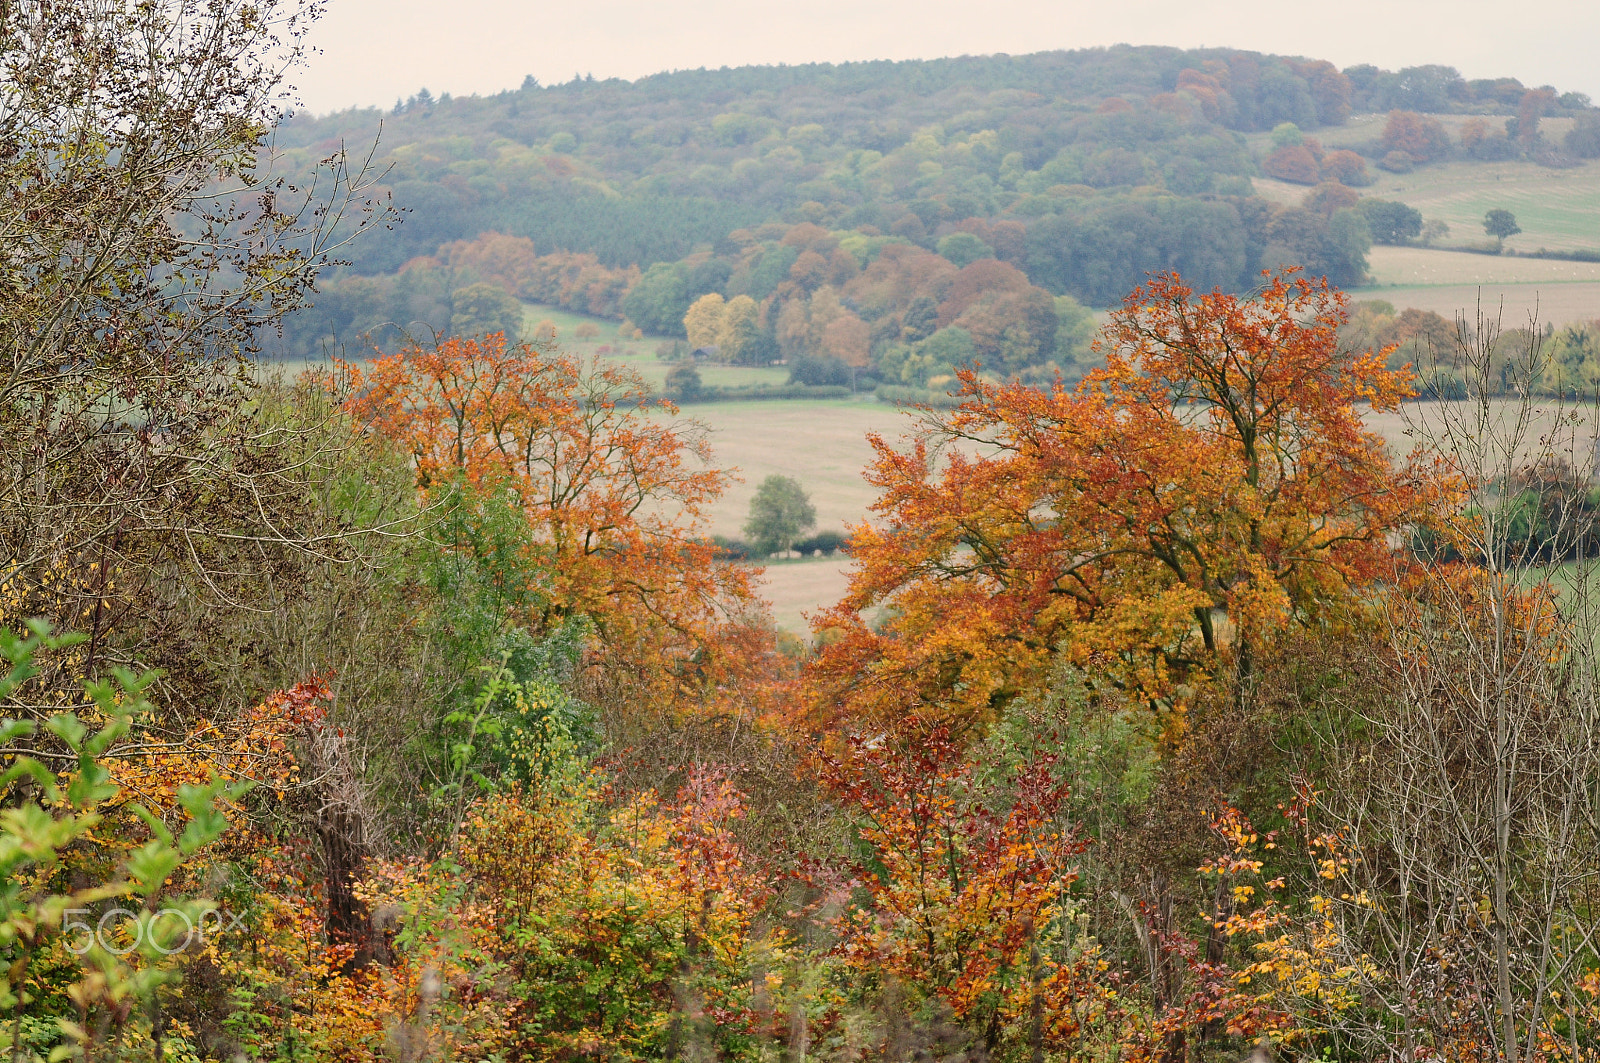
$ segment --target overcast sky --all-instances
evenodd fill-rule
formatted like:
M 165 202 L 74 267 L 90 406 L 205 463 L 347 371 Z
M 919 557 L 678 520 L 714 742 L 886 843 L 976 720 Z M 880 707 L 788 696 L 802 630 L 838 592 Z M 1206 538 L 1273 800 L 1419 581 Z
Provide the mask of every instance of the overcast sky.
M 1366 61 L 1388 69 L 1434 62 L 1458 67 L 1468 78 L 1506 75 L 1600 98 L 1600 0 L 1338 0 L 1331 2 L 1140 0 L 746 0 L 332 0 L 312 39 L 320 51 L 294 80 L 306 107 L 317 113 L 363 105 L 387 106 L 425 86 L 434 94 L 489 94 L 517 86 L 530 73 L 545 83 L 569 80 L 575 72 L 632 78 L 664 70 L 759 64 L 1030 52 L 1125 43 L 1234 47 L 1328 59 L 1343 67 Z

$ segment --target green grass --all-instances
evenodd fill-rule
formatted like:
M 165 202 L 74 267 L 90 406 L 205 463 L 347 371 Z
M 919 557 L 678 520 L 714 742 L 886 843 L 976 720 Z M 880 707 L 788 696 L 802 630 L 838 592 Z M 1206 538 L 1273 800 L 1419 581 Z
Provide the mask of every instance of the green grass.
M 1358 298 L 1381 298 L 1401 308 L 1432 310 L 1448 318 L 1463 310 L 1474 316 L 1480 299 L 1487 310 L 1497 313 L 1503 302 L 1506 325 L 1522 325 L 1537 307 L 1539 321 L 1558 325 L 1600 318 L 1600 275 L 1595 264 L 1465 254 L 1450 248 L 1492 247 L 1495 242 L 1482 231 L 1483 216 L 1489 209 L 1504 208 L 1513 212 L 1524 232 L 1505 241 L 1506 249 L 1518 252 L 1600 250 L 1600 163 L 1598 159 L 1570 169 L 1551 169 L 1526 161 L 1487 162 L 1455 161 L 1420 166 L 1409 174 L 1393 174 L 1370 166 L 1375 183 L 1358 190 L 1362 196 L 1398 200 L 1451 227 L 1438 249 L 1373 247 L 1370 257 L 1375 284 L 1352 292 Z M 1386 115 L 1355 116 L 1347 126 L 1314 131 L 1314 135 L 1328 148 L 1360 146 L 1380 138 Z M 1298 204 L 1310 189 L 1266 178 L 1254 179 L 1257 193 L 1277 203 Z M 1550 119 L 1540 125 L 1548 137 L 1559 141 L 1570 121 Z M 1437 116 L 1456 137 L 1469 115 Z M 1259 155 L 1271 150 L 1269 134 L 1254 134 L 1247 139 Z M 1491 123 L 1503 123 L 1503 116 L 1486 116 Z
M 597 354 L 626 364 L 637 370 L 658 390 L 662 389 L 670 365 L 659 357 L 657 350 L 663 344 L 673 344 L 673 339 L 651 335 L 639 340 L 620 336 L 620 322 L 576 314 L 554 307 L 538 304 L 524 304 L 524 329 L 529 332 L 546 319 L 556 326 L 558 340 L 563 351 L 571 355 L 587 358 Z M 788 382 L 788 370 L 783 367 L 748 367 L 700 364 L 698 368 L 703 385 L 719 387 L 739 387 L 755 385 L 780 385 Z M 596 336 L 586 339 L 578 339 L 578 327 L 586 322 L 599 330 Z
M 620 322 L 574 313 L 549 305 L 524 303 L 524 329 L 530 332 L 540 321 L 549 320 L 558 328 L 558 338 L 564 347 L 578 343 L 575 334 L 580 325 L 591 324 L 598 330 L 598 335 L 591 341 L 584 341 L 585 346 L 609 345 L 620 346 L 625 350 L 652 354 L 656 345 L 661 342 L 662 337 L 647 337 L 642 340 L 623 339 L 619 334 Z
M 1490 242 L 1482 227 L 1485 212 L 1501 207 L 1514 213 L 1523 232 L 1506 240 L 1506 248 L 1526 252 L 1541 248 L 1567 250 L 1600 248 L 1600 160 L 1569 169 L 1549 169 L 1526 161 L 1490 163 L 1452 162 L 1420 167 L 1408 174 L 1391 174 L 1377 170 L 1378 180 L 1362 192 L 1366 195 L 1402 201 L 1423 213 L 1424 217 L 1441 219 L 1452 227 L 1446 244 Z
M 1364 196 L 1400 201 L 1420 211 L 1425 218 L 1442 220 L 1451 227 L 1441 246 L 1475 246 L 1495 243 L 1482 229 L 1485 212 L 1498 207 L 1512 211 L 1523 232 L 1506 240 L 1505 247 L 1514 251 L 1600 249 L 1600 159 L 1569 169 L 1551 169 L 1526 161 L 1487 162 L 1455 161 L 1423 165 L 1406 174 L 1394 174 L 1371 167 L 1374 183 L 1357 191 Z M 1265 178 L 1253 180 L 1259 194 L 1278 202 L 1298 202 L 1310 189 Z

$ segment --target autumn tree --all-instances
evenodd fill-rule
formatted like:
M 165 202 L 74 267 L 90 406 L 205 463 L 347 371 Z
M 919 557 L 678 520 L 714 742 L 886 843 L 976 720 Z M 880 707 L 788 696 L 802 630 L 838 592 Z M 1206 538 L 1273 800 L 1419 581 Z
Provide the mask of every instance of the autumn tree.
M 1286 147 L 1280 147 L 1262 163 L 1262 172 L 1278 179 L 1298 184 L 1315 185 L 1319 179 L 1319 166 L 1309 150 L 1300 144 Z
M 725 301 L 720 294 L 714 292 L 703 296 L 692 304 L 683 319 L 683 326 L 686 331 L 691 349 L 719 346 L 723 336 L 725 315 Z
M 853 903 L 835 920 L 842 962 L 868 992 L 897 983 L 913 993 L 906 1010 L 941 1004 L 965 1033 L 968 1043 L 990 1054 L 1053 1051 L 1083 1043 L 1117 1015 L 1116 998 L 1099 947 L 1072 941 L 1069 918 L 1076 862 L 1088 842 L 1060 819 L 1065 789 L 1052 778 L 1048 758 L 1024 762 L 1005 783 L 999 804 L 947 731 L 937 728 L 902 744 L 851 736 L 840 751 L 820 754 L 815 771 L 855 823 L 864 859 L 851 870 L 872 904 Z
M 827 353 L 853 368 L 864 368 L 868 363 L 870 344 L 870 331 L 868 326 L 853 313 L 845 312 L 831 322 L 823 331 L 823 346 Z
M 448 330 L 452 335 L 479 336 L 500 333 L 513 343 L 519 339 L 522 330 L 523 308 L 517 300 L 502 288 L 494 284 L 478 283 L 451 292 L 451 317 Z
M 611 362 L 587 364 L 531 345 L 509 347 L 499 335 L 477 340 L 449 339 L 429 348 L 415 345 L 350 368 L 350 410 L 374 431 L 402 445 L 412 455 L 419 489 L 439 492 L 460 478 L 486 492 L 511 492 L 525 516 L 549 581 L 532 615 L 519 618 L 539 630 L 577 613 L 593 618 L 608 646 L 674 674 L 715 642 L 723 626 L 738 621 L 753 602 L 745 576 L 701 536 L 707 508 L 724 490 L 728 476 L 712 467 L 704 426 L 680 418 L 671 402 L 650 399 L 651 388 L 636 372 Z
M 1556 95 L 1552 89 L 1547 87 L 1527 91 L 1519 103 L 1516 120 L 1517 139 L 1526 147 L 1531 147 L 1537 144 L 1540 138 L 1539 124 L 1542 118 L 1556 102 Z
M 1513 213 L 1503 208 L 1493 208 L 1485 214 L 1483 225 L 1486 234 L 1497 238 L 1497 249 L 1503 250 L 1504 239 L 1522 232 Z
M 1328 152 L 1321 161 L 1320 168 L 1322 176 L 1325 180 L 1333 180 L 1349 186 L 1360 186 L 1372 183 L 1366 168 L 1366 162 L 1361 156 L 1352 151 L 1341 149 Z
M 971 727 L 1033 683 L 1057 655 L 1080 665 L 1104 688 L 1163 712 L 1183 705 L 1197 685 L 1226 667 L 1249 673 L 1256 655 L 1286 624 L 1336 623 L 1356 593 L 1381 571 L 1392 535 L 1419 502 L 1419 493 L 1391 464 L 1381 440 L 1363 428 L 1360 408 L 1391 409 L 1410 392 L 1407 374 L 1384 369 L 1384 352 L 1342 353 L 1335 332 L 1345 316 L 1345 297 L 1325 285 L 1290 275 L 1272 277 L 1259 296 L 1197 295 L 1169 274 L 1134 292 L 1107 327 L 1106 367 L 1089 375 L 1076 391 L 991 384 L 963 371 L 962 404 L 953 411 L 925 410 L 921 430 L 905 450 L 872 436 L 878 521 L 854 529 L 851 552 L 857 563 L 847 598 L 818 622 L 841 632 L 815 668 L 811 707 L 820 716 L 894 721 L 923 716 Z M 863 612 L 888 606 L 880 627 L 868 627 Z
M 1380 143 L 1384 152 L 1401 152 L 1417 163 L 1434 160 L 1444 155 L 1449 150 L 1449 137 L 1442 124 L 1435 118 L 1409 111 L 1396 110 L 1389 114 Z
M 721 359 L 735 363 L 741 363 L 753 354 L 760 331 L 758 306 L 749 295 L 740 295 L 730 300 L 723 306 L 720 324 L 716 334 L 716 341 Z
M 1384 244 L 1400 245 L 1419 236 L 1422 231 L 1422 216 L 1420 212 L 1402 203 L 1370 198 L 1362 198 L 1357 205 L 1367 224 L 1374 241 Z

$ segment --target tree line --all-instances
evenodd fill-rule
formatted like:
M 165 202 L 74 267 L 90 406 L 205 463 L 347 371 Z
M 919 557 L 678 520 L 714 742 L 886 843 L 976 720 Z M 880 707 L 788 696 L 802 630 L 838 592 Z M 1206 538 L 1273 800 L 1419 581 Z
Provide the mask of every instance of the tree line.
M 969 218 L 1034 217 L 1070 209 L 1074 198 L 1104 193 L 1121 200 L 1136 190 L 1180 198 L 1246 194 L 1257 165 L 1239 134 L 1288 124 L 1306 131 L 1343 123 L 1353 110 L 1484 110 L 1509 114 L 1522 124 L 1510 141 L 1489 126 L 1474 144 L 1523 152 L 1543 115 L 1579 115 L 1588 131 L 1592 115 L 1580 95 L 1524 87 L 1514 81 L 1466 82 L 1448 68 L 1341 72 L 1325 62 L 1233 51 L 1121 48 L 938 61 L 683 72 L 643 79 L 533 86 L 484 98 L 417 97 L 386 116 L 372 110 L 290 118 L 276 130 L 286 165 L 308 167 L 335 145 L 381 136 L 385 183 L 409 214 L 397 231 L 349 252 L 355 273 L 384 274 L 447 243 L 494 231 L 532 239 L 543 250 L 593 254 L 612 268 L 677 260 L 737 229 L 769 221 L 810 221 L 841 230 L 869 226 L 919 239 Z

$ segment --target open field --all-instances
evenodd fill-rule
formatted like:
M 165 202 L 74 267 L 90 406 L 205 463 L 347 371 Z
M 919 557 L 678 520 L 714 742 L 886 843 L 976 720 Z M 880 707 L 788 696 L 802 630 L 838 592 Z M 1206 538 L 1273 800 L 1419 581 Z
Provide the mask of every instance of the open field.
M 1588 463 L 1595 443 L 1595 427 L 1600 421 L 1600 409 L 1542 400 L 1530 408 L 1528 426 L 1521 433 L 1522 442 L 1517 458 L 1518 463 L 1535 459 L 1542 447 L 1549 446 L 1549 452 L 1565 458 L 1580 468 Z M 1418 445 L 1448 447 L 1446 429 L 1452 427 L 1459 431 L 1475 425 L 1475 415 L 1465 402 L 1421 402 L 1406 404 L 1393 413 L 1367 413 L 1366 426 L 1384 437 L 1396 459 L 1401 458 Z M 1490 406 L 1498 420 L 1495 437 L 1504 441 L 1511 433 L 1519 408 L 1516 399 L 1494 400 Z
M 1355 289 L 1350 292 L 1353 299 L 1379 299 L 1392 303 L 1397 309 L 1414 308 L 1433 311 L 1448 319 L 1463 311 L 1473 320 L 1479 306 L 1492 318 L 1498 315 L 1504 327 L 1523 327 L 1536 310 L 1539 323 L 1561 325 L 1600 318 L 1600 281 L 1593 282 L 1539 285 L 1529 284 L 1509 284 L 1408 286 Z
M 1552 284 L 1600 282 L 1600 263 L 1493 256 L 1437 249 L 1375 245 L 1368 254 L 1369 270 L 1378 286 L 1454 285 L 1467 284 Z
M 838 602 L 846 592 L 851 562 L 842 555 L 785 562 L 767 566 L 759 585 L 761 593 L 771 605 L 774 622 L 781 629 L 803 636 L 811 629 L 806 617 Z
M 1358 192 L 1378 199 L 1397 200 L 1451 226 L 1443 245 L 1481 245 L 1492 242 L 1483 232 L 1483 214 L 1497 206 L 1515 214 L 1523 232 L 1506 240 L 1506 247 L 1516 251 L 1600 249 L 1600 159 L 1565 170 L 1552 170 L 1535 162 L 1510 162 L 1432 162 L 1408 173 L 1390 173 L 1372 166 L 1373 183 Z M 1253 178 L 1257 194 L 1279 203 L 1299 203 L 1311 189 L 1270 178 Z
M 1455 161 L 1424 165 L 1405 175 L 1371 168 L 1376 182 L 1358 191 L 1364 196 L 1400 201 L 1420 211 L 1426 218 L 1443 220 L 1451 229 L 1443 244 L 1483 244 L 1491 242 L 1482 229 L 1483 216 L 1491 208 L 1504 208 L 1513 212 L 1524 232 L 1506 240 L 1505 247 L 1516 251 L 1600 249 L 1600 163 L 1598 159 L 1570 169 L 1551 169 L 1526 161 L 1485 162 Z M 1279 203 L 1299 203 L 1310 189 L 1267 178 L 1253 179 L 1258 194 Z
M 1600 318 L 1600 263 L 1499 257 L 1421 248 L 1374 246 L 1368 260 L 1377 285 L 1350 290 L 1354 299 L 1380 299 L 1391 303 L 1398 309 L 1413 308 L 1434 311 L 1451 320 L 1461 311 L 1474 318 L 1480 305 L 1489 316 L 1500 315 L 1504 327 L 1520 327 L 1536 312 L 1540 322 L 1561 325 Z
M 659 390 L 663 388 L 669 365 L 657 355 L 657 349 L 662 343 L 671 344 L 671 339 L 651 335 L 639 340 L 621 338 L 619 334 L 620 323 L 601 318 L 583 316 L 542 304 L 524 304 L 524 329 L 529 333 L 540 322 L 547 320 L 556 325 L 558 339 L 565 353 L 584 358 L 600 353 L 610 358 L 627 363 L 637 370 Z M 785 384 L 788 380 L 787 369 L 780 367 L 745 367 L 701 364 L 698 368 L 703 383 L 709 386 L 724 387 Z M 598 328 L 598 335 L 589 339 L 579 339 L 576 334 L 578 325 L 588 323 Z M 601 346 L 610 349 L 601 353 Z
M 661 337 L 648 336 L 641 340 L 623 339 L 619 334 L 620 323 L 612 320 L 573 313 L 554 306 L 524 302 L 523 328 L 529 333 L 540 322 L 548 320 L 557 327 L 559 339 L 564 349 L 574 350 L 592 348 L 602 344 L 620 348 L 620 353 L 652 356 L 656 345 L 661 342 Z M 575 335 L 576 328 L 585 323 L 592 324 L 599 332 L 593 340 L 579 341 Z
M 1520 162 L 1452 162 L 1423 166 L 1408 174 L 1392 174 L 1379 170 L 1374 184 L 1362 190 L 1364 195 L 1401 201 L 1422 212 L 1425 218 L 1438 218 L 1452 226 L 1447 242 L 1482 242 L 1488 239 L 1482 229 L 1483 214 L 1494 207 L 1513 211 L 1524 233 L 1508 238 L 1505 246 L 1515 250 L 1600 248 L 1600 161 L 1591 161 L 1575 168 L 1558 170 Z
M 727 468 L 736 467 L 742 482 L 734 484 L 711 512 L 713 533 L 739 538 L 757 485 L 769 474 L 795 477 L 810 494 L 818 514 L 818 531 L 841 531 L 865 518 L 875 493 L 861 475 L 873 456 L 865 437 L 869 431 L 877 431 L 892 441 L 910 427 L 910 418 L 896 408 L 870 399 L 862 401 L 777 401 L 703 404 L 686 408 L 687 413 L 710 427 L 717 464 Z

